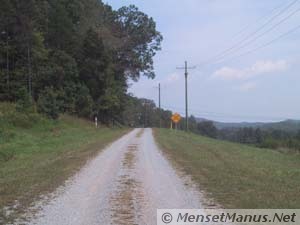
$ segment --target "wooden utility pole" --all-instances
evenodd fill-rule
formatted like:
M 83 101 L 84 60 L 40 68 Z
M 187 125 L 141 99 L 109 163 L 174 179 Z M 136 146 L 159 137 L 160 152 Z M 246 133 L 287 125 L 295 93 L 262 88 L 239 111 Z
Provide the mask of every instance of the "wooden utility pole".
M 161 87 L 160 82 L 158 87 L 159 93 L 159 126 L 161 129 Z
M 186 131 L 188 131 L 188 85 L 187 81 L 188 73 L 187 65 L 187 61 L 185 61 L 185 103 L 186 119 Z
M 184 69 L 185 71 L 184 76 L 185 74 L 185 129 L 187 132 L 189 128 L 188 125 L 188 69 L 195 69 L 195 67 L 188 67 L 188 65 L 187 61 L 185 61 L 185 65 L 184 67 L 180 67 L 176 69 Z
M 7 86 L 8 96 L 10 92 L 10 81 L 9 66 L 9 35 L 7 31 L 2 31 L 1 33 L 2 35 L 6 35 L 6 78 Z
M 28 89 L 30 97 L 32 97 L 32 72 L 31 57 L 31 52 L 30 52 L 31 50 L 29 45 L 28 43 L 27 50 L 27 57 L 28 63 L 27 61 L 28 67 Z
M 6 68 L 7 82 L 8 94 L 10 94 L 10 82 L 9 67 L 9 37 L 7 33 L 6 36 L 7 34 L 6 39 Z

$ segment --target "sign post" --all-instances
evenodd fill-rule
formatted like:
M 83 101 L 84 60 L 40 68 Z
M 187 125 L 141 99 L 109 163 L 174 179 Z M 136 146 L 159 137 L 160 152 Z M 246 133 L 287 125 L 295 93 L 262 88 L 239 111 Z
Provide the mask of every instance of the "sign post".
M 176 113 L 174 113 L 171 118 L 171 122 L 172 120 L 171 125 L 173 121 L 175 124 L 175 128 L 177 131 L 177 124 L 180 122 L 181 118 L 180 114 Z M 172 126 L 171 127 L 172 129 Z

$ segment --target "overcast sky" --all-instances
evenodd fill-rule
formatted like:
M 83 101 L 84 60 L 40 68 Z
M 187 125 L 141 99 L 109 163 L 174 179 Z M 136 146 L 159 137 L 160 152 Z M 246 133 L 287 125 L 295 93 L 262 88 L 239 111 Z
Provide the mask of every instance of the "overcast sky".
M 300 119 L 300 7 L 300 1 L 294 0 L 187 0 L 106 0 L 115 9 L 125 5 L 134 4 L 142 11 L 153 17 L 157 24 L 157 28 L 164 37 L 161 50 L 155 58 L 155 67 L 156 77 L 153 81 L 143 78 L 137 83 L 133 84 L 130 90 L 135 96 L 148 98 L 157 101 L 158 90 L 154 87 L 160 82 L 162 86 L 162 107 L 184 114 L 184 72 L 175 68 L 183 65 L 186 59 L 190 66 L 197 65 L 196 69 L 189 71 L 189 99 L 190 113 L 196 116 L 221 121 L 277 121 L 288 118 Z M 292 30 L 288 35 L 283 35 Z

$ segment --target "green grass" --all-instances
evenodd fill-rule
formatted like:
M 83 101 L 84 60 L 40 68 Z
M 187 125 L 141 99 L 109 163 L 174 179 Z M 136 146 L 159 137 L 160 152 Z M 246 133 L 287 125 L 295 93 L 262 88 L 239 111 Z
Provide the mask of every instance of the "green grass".
M 300 154 L 285 154 L 277 151 L 266 149 L 260 149 L 244 145 L 221 141 L 179 131 L 177 132 L 165 129 L 156 129 L 154 133 L 157 141 L 163 150 L 174 163 L 177 166 L 187 173 L 191 175 L 194 181 L 199 184 L 199 187 L 218 203 L 227 208 L 300 208 Z
M 0 224 L 2 219 L 6 222 L 11 221 L 17 217 L 34 201 L 42 194 L 48 193 L 54 190 L 86 163 L 86 161 L 92 157 L 109 143 L 127 132 L 127 129 L 112 129 L 103 127 L 98 129 L 94 128 L 93 124 L 84 120 L 67 116 L 63 116 L 58 121 L 48 120 L 36 114 L 28 115 L 16 112 L 13 105 L 0 103 Z M 11 215 L 5 215 L 3 207 L 13 207 L 16 203 L 16 199 L 18 202 L 18 206 Z

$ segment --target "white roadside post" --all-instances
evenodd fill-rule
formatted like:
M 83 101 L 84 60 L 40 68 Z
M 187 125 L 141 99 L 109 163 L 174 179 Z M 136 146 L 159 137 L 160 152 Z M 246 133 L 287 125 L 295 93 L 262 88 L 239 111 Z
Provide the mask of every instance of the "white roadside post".
M 98 128 L 98 120 L 96 115 L 95 118 L 95 127 Z

